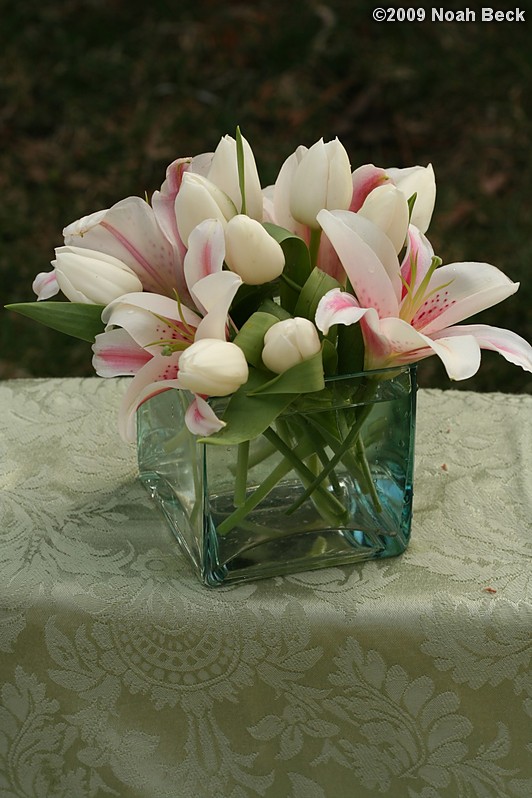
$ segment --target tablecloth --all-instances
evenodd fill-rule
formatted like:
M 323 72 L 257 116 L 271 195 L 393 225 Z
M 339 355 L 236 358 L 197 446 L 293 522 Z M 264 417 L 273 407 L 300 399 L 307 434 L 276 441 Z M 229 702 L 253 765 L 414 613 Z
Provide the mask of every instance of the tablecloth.
M 530 798 L 532 794 L 532 746 L 531 412 L 532 396 L 420 390 L 416 450 L 414 518 L 411 545 L 402 557 L 212 589 L 198 584 L 167 526 L 136 478 L 135 448 L 118 439 L 115 414 L 127 380 L 73 379 L 11 380 L 0 384 L 0 797 L 85 798 L 110 795 L 125 798 L 374 798 Z

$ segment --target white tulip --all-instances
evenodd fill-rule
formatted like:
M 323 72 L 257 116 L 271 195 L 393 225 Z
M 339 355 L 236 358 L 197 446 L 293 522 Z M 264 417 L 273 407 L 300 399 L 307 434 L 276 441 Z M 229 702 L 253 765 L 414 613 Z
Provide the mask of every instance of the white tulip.
M 338 139 L 325 143 L 320 138 L 302 157 L 295 171 L 290 192 L 290 212 L 294 219 L 314 229 L 320 229 L 316 217 L 321 209 L 335 210 L 345 210 L 350 206 L 353 190 L 350 162 L 346 150 Z
M 248 366 L 243 351 L 235 344 L 214 338 L 205 338 L 196 341 L 182 353 L 179 362 L 178 381 L 179 387 L 201 395 L 214 396 L 225 396 L 231 394 L 247 381 L 248 375 Z
M 242 210 L 242 199 L 239 180 L 236 140 L 226 134 L 220 141 L 215 151 L 207 177 L 229 196 L 237 209 Z M 253 153 L 249 144 L 246 139 L 242 137 L 244 161 L 244 189 L 246 205 L 246 214 L 256 220 L 261 221 L 263 214 L 263 201 L 260 181 Z
M 245 215 L 239 214 L 231 219 L 228 223 L 225 230 L 225 243 L 226 247 L 225 260 L 230 270 L 239 275 L 245 284 L 259 285 L 277 278 L 282 273 L 285 263 L 284 253 L 280 245 L 266 230 L 261 223 Z
M 117 298 L 125 294 L 142 291 L 142 283 L 132 269 L 118 259 L 110 255 L 97 251 L 74 246 L 64 246 L 56 249 L 56 259 L 52 261 L 58 285 L 65 296 L 72 302 L 107 305 Z
M 265 366 L 270 370 L 279 374 L 303 361 L 308 359 L 317 354 L 321 348 L 321 342 L 316 328 L 310 320 L 300 317 L 295 317 L 278 322 L 268 329 L 264 337 L 264 347 L 262 353 L 262 359 Z
M 436 188 L 435 177 L 433 168 L 430 163 L 427 167 L 419 166 L 404 168 L 387 168 L 386 173 L 408 200 L 412 195 L 417 194 L 411 218 L 411 222 L 423 233 L 428 229 L 435 204 Z
M 230 198 L 224 192 L 208 179 L 200 175 L 188 172 L 183 175 L 182 184 L 175 200 L 175 210 L 178 230 L 183 243 L 187 246 L 190 233 L 198 224 L 207 219 L 218 219 L 224 227 L 229 219 L 236 215 L 236 208 Z
M 404 194 L 396 187 L 387 183 L 372 190 L 368 195 L 358 213 L 375 224 L 388 236 L 392 243 L 396 252 L 399 253 L 405 242 L 409 221 L 409 213 L 407 200 Z

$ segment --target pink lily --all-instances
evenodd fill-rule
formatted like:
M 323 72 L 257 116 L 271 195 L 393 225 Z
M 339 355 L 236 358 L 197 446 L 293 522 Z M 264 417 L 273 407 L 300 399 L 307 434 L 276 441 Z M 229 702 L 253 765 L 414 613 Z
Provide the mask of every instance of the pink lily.
M 131 268 L 139 278 L 144 290 L 172 297 L 176 290 L 183 301 L 191 303 L 183 271 L 183 263 L 186 250 L 178 232 L 175 211 L 175 203 L 185 172 L 203 174 L 209 169 L 213 153 L 206 153 L 192 158 L 180 158 L 170 164 L 160 191 L 153 192 L 152 207 L 139 197 L 129 197 L 117 203 L 107 210 L 102 210 L 81 218 L 67 226 L 63 231 L 65 244 L 98 251 L 117 258 Z M 40 300 L 47 299 L 58 293 L 59 288 L 54 271 L 37 275 L 32 287 Z
M 316 315 L 316 325 L 325 335 L 333 324 L 349 324 L 360 322 L 365 343 L 365 368 L 374 369 L 414 362 L 434 354 L 440 357 L 451 379 L 464 379 L 476 373 L 480 363 L 480 348 L 491 349 L 528 371 L 532 371 L 532 348 L 524 339 L 509 331 L 483 325 L 452 326 L 470 316 L 496 304 L 517 291 L 519 284 L 511 281 L 498 268 L 486 263 L 456 263 L 440 266 L 426 238 L 414 227 L 410 226 L 407 253 L 401 266 L 384 234 L 368 221 L 351 212 L 322 211 L 317 217 L 339 256 L 353 290 L 353 294 L 337 289 L 328 292 L 319 303 Z
M 139 278 L 145 291 L 151 291 L 171 297 L 175 289 L 183 299 L 188 297 L 183 273 L 183 254 L 177 241 L 171 241 L 164 233 L 151 206 L 140 197 L 129 197 L 113 205 L 110 209 L 96 212 L 69 225 L 63 230 L 65 244 L 92 249 L 116 257 L 132 269 Z
M 225 341 L 229 307 L 242 281 L 238 275 L 222 270 L 225 252 L 222 224 L 215 220 L 207 220 L 196 227 L 190 237 L 183 270 L 187 291 L 193 295 L 202 316 L 174 299 L 147 292 L 127 294 L 110 303 L 103 311 L 102 319 L 106 324 L 106 331 L 96 338 L 93 363 L 100 376 L 116 376 L 122 374 L 135 374 L 122 403 L 119 422 L 121 433 L 127 440 L 135 440 L 134 415 L 137 407 L 144 401 L 162 391 L 179 386 L 179 360 L 182 352 L 197 341 L 207 338 Z M 203 435 L 220 428 L 219 424 L 197 399 L 188 417 L 197 429 L 200 419 L 204 418 Z M 116 327 L 121 328 L 122 336 L 118 340 Z M 143 364 L 139 350 L 145 353 L 146 359 Z
M 385 169 L 368 164 L 356 169 L 353 173 L 353 194 L 349 210 L 355 212 L 359 211 L 370 194 L 376 189 L 384 185 L 393 185 L 402 192 L 407 200 L 415 194 L 416 198 L 411 217 L 411 223 L 424 233 L 428 228 L 434 208 L 436 192 L 436 186 L 433 168 L 430 163 L 427 167 L 417 166 L 405 168 L 391 168 Z

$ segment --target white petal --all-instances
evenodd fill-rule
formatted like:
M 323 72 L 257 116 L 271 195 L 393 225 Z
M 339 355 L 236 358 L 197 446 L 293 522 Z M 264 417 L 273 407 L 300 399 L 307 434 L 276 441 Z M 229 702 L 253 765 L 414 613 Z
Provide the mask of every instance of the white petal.
M 423 233 L 417 228 L 412 223 L 409 227 L 407 239 L 407 249 L 401 267 L 401 273 L 403 278 L 411 287 L 414 292 L 422 281 L 431 265 L 434 254 L 433 247 Z M 415 280 L 412 286 L 412 281 L 413 265 L 415 261 Z M 407 289 L 403 287 L 403 295 Z
M 224 229 L 221 222 L 216 219 L 207 219 L 195 227 L 188 238 L 188 249 L 184 262 L 184 272 L 188 288 L 193 294 L 193 287 L 202 278 L 217 272 L 221 272 L 225 255 Z
M 143 402 L 161 392 L 173 388 L 178 388 L 177 381 L 178 363 L 181 353 L 177 352 L 168 357 L 156 355 L 134 376 L 123 398 L 119 411 L 119 420 L 118 424 L 120 433 L 123 439 L 131 442 L 135 441 L 136 434 L 135 415 L 137 409 Z
M 477 325 L 462 325 L 443 330 L 441 333 L 434 334 L 434 338 L 438 339 L 440 335 L 447 337 L 470 335 L 476 339 L 481 349 L 496 351 L 512 364 L 517 365 L 527 371 L 532 372 L 532 346 L 523 338 L 512 331 L 487 325 L 479 324 Z
M 192 434 L 207 436 L 222 429 L 227 424 L 218 418 L 208 403 L 197 394 L 189 406 L 185 414 L 185 422 L 187 427 Z
M 416 328 L 427 334 L 433 333 L 455 324 L 502 301 L 517 291 L 520 283 L 513 283 L 505 274 L 495 267 L 487 263 L 466 262 L 448 264 L 435 270 L 429 282 L 426 294 L 441 287 L 419 309 L 412 322 Z
M 361 306 L 375 308 L 380 316 L 395 316 L 398 312 L 398 302 L 397 295 L 391 280 L 383 264 L 372 248 L 366 243 L 358 233 L 346 224 L 341 217 L 337 216 L 337 212 L 322 210 L 317 217 L 320 224 L 338 254 Z
M 402 285 L 399 261 L 394 247 L 389 237 L 372 221 L 359 214 L 346 211 L 336 211 L 334 215 L 360 236 L 363 240 L 373 251 L 384 267 L 392 284 L 395 295 L 399 301 L 401 295 Z
M 196 332 L 195 341 L 204 338 L 213 338 L 225 340 L 229 309 L 232 301 L 242 283 L 241 277 L 231 272 L 223 271 L 208 276 L 196 283 L 193 290 L 196 298 L 207 311 L 206 315 L 201 321 Z
M 37 301 L 49 299 L 50 298 L 58 293 L 60 289 L 57 280 L 55 270 L 51 270 L 53 271 L 38 273 L 31 287 L 37 296 Z
M 95 337 L 95 342 L 92 347 L 94 354 L 92 362 L 94 369 L 99 376 L 108 378 L 124 375 L 128 376 L 136 374 L 151 358 L 150 354 L 135 342 L 124 329 L 114 329 L 100 334 Z
M 405 196 L 407 200 L 416 192 L 417 196 L 410 221 L 424 233 L 428 229 L 435 204 L 436 186 L 433 167 L 430 163 L 427 167 L 415 166 L 401 169 L 397 168 L 388 168 L 386 173 Z
M 172 339 L 183 340 L 178 330 L 186 332 L 178 311 L 177 302 L 167 297 L 142 292 L 144 293 L 128 294 L 111 303 L 103 310 L 102 319 L 106 325 L 106 331 L 114 326 L 123 327 L 140 346 L 147 347 L 155 343 Z M 194 332 L 202 318 L 182 306 L 181 312 L 187 324 Z M 162 319 L 169 319 L 173 324 L 166 324 Z
M 458 337 L 444 337 L 434 340 L 416 330 L 404 320 L 396 318 L 380 319 L 380 333 L 387 337 L 391 345 L 393 361 L 401 363 L 417 361 L 426 357 L 433 353 L 440 357 L 450 378 L 454 380 L 465 379 L 475 374 L 480 364 L 480 348 L 473 335 L 465 335 Z
M 354 296 L 337 288 L 335 288 L 326 293 L 319 302 L 316 310 L 315 319 L 316 325 L 321 332 L 328 334 L 330 327 L 336 324 L 350 325 L 360 320 L 367 312 L 366 308 L 361 308 Z
M 105 211 L 98 212 L 70 225 L 63 231 L 66 244 L 101 251 L 117 258 L 129 266 L 140 279 L 145 290 L 168 295 L 172 295 L 174 288 L 186 302 L 187 294 L 180 256 L 176 246 L 170 242 L 159 226 L 152 208 L 145 201 L 138 197 L 128 197 Z

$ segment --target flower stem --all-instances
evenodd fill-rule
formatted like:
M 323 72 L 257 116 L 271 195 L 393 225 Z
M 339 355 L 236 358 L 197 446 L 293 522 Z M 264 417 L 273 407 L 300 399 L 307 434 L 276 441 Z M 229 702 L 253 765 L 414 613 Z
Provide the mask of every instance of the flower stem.
M 238 445 L 237 462 L 235 478 L 234 501 L 235 508 L 243 505 L 245 501 L 247 484 L 248 463 L 249 459 L 249 441 L 244 441 Z

